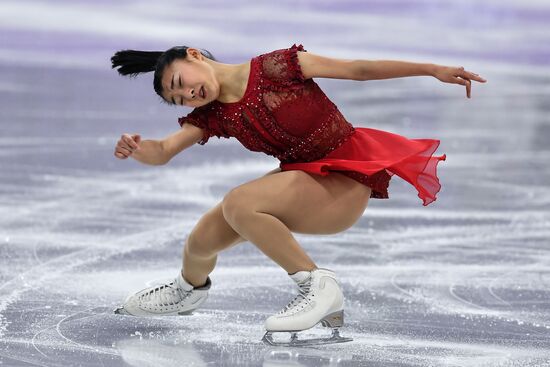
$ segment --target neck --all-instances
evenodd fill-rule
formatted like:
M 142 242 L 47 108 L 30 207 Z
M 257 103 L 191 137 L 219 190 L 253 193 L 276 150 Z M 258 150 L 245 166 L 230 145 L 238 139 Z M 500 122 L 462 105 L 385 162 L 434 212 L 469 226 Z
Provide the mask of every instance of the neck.
M 205 59 L 212 67 L 214 71 L 214 75 L 219 84 L 219 89 L 220 91 L 217 100 L 223 103 L 231 102 L 240 99 L 243 93 L 242 89 L 243 81 L 247 79 L 246 69 L 247 63 L 239 64 L 228 64 L 220 63 L 209 59 Z

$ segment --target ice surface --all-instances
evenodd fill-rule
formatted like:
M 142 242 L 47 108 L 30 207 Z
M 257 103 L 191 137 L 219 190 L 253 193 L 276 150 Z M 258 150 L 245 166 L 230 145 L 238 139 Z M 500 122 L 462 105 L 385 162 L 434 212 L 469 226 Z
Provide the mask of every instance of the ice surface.
M 356 1 L 212 2 L 80 1 L 1 1 L 0 6 L 0 366 L 14 366 L 550 366 L 550 82 L 550 6 L 542 1 L 424 1 L 394 2 Z M 254 55 L 301 42 L 309 52 L 342 58 L 395 59 L 462 66 L 489 79 L 487 84 L 473 83 L 472 99 L 466 99 L 465 87 L 423 77 L 361 82 L 321 79 L 316 80 L 353 125 L 383 129 L 414 138 L 440 138 L 439 152 L 448 154 L 437 170 L 443 187 L 434 203 L 424 208 L 411 185 L 394 176 L 388 201 L 372 199 L 361 220 L 344 233 L 322 236 L 294 234 L 318 266 L 334 269 L 345 293 L 345 323 L 340 334 L 355 339 L 349 343 L 307 348 L 269 347 L 261 343 L 264 320 L 284 306 L 298 291 L 284 271 L 247 241 L 220 254 L 212 277 L 213 284 L 208 301 L 190 317 L 134 318 L 111 313 L 129 294 L 157 281 L 173 278 L 179 268 L 184 240 L 203 213 L 220 201 L 228 190 L 278 167 L 276 159 L 246 150 L 233 139 L 211 140 L 207 146 L 193 146 L 164 166 L 149 166 L 113 157 L 114 145 L 123 132 L 140 133 L 144 139 L 162 138 L 178 129 L 177 118 L 190 110 L 161 105 L 152 88 L 152 75 L 126 80 L 110 69 L 109 57 L 118 49 L 162 50 L 180 43 L 208 49 L 223 63 L 241 63 Z M 330 335 L 320 326 L 308 331 L 312 335 Z

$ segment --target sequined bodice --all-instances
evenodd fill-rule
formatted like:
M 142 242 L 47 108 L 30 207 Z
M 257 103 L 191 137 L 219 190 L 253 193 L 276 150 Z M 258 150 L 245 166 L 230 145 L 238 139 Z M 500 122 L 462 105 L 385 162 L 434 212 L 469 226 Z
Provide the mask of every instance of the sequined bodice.
M 195 109 L 186 116 L 178 119 L 180 126 L 187 122 L 203 129 L 203 137 L 197 144 L 204 145 L 212 136 L 227 138 L 234 137 L 248 150 L 261 152 L 276 157 L 282 162 L 307 162 L 322 158 L 345 142 L 354 132 L 354 128 L 344 117 L 335 105 L 312 79 L 305 79 L 298 61 L 297 51 L 305 51 L 302 45 L 294 45 L 287 49 L 280 49 L 251 58 L 249 81 L 244 96 L 240 101 L 232 103 L 223 103 L 215 101 Z

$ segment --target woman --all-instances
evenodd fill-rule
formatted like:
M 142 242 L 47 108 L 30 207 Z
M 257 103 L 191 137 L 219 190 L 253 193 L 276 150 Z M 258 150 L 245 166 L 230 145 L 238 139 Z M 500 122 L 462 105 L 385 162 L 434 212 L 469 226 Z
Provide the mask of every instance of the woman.
M 164 52 L 126 50 L 117 52 L 111 59 L 120 74 L 133 76 L 154 70 L 154 89 L 164 103 L 194 107 L 188 115 L 179 119 L 180 130 L 162 140 L 142 140 L 138 134 L 123 134 L 115 149 L 115 156 L 121 159 L 132 157 L 146 164 L 165 164 L 175 155 L 196 143 L 203 145 L 212 137 L 236 138 L 248 149 L 277 157 L 281 162 L 279 167 L 263 176 L 234 188 L 215 206 L 204 214 L 187 238 L 183 253 L 183 269 L 172 283 L 145 289 L 129 297 L 117 313 L 136 315 L 174 315 L 189 314 L 206 300 L 211 281 L 208 275 L 214 269 L 218 252 L 248 240 L 282 267 L 298 285 L 300 293 L 280 311 L 266 320 L 267 333 L 263 341 L 272 342 L 271 331 L 289 331 L 294 334 L 320 323 L 333 328 L 333 341 L 351 340 L 338 337 L 338 329 L 343 323 L 343 295 L 332 269 L 318 268 L 295 239 L 291 232 L 310 234 L 335 234 L 350 228 L 362 215 L 370 198 L 387 199 L 390 177 L 396 174 L 414 186 L 425 206 L 435 200 L 440 187 L 436 172 L 437 163 L 447 156 L 432 156 L 440 142 L 434 139 L 411 139 L 385 131 L 352 126 L 311 78 L 317 77 L 356 80 L 368 80 L 423 75 L 431 75 L 444 82 L 465 85 L 468 99 L 471 91 L 471 80 L 486 82 L 478 75 L 458 67 L 385 60 L 357 60 L 335 59 L 313 54 L 295 45 L 261 54 L 242 64 L 226 64 L 218 62 L 209 51 L 191 47 L 174 47 Z

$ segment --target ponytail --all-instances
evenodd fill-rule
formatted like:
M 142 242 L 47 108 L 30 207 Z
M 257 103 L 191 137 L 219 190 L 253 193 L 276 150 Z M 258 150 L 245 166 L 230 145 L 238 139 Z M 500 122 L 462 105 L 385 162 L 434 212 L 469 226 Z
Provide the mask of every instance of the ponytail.
M 121 66 L 118 70 L 119 74 L 123 75 L 136 76 L 140 73 L 144 73 L 153 71 L 156 69 L 156 65 L 163 52 L 153 51 L 122 50 L 117 52 L 111 57 L 112 67 L 113 68 Z
M 161 83 L 162 73 L 167 65 L 171 64 L 176 59 L 185 59 L 187 55 L 187 46 L 176 46 L 169 49 L 164 52 L 154 51 L 121 50 L 115 53 L 111 58 L 112 68 L 121 67 L 117 70 L 120 75 L 134 77 L 141 73 L 154 71 L 154 88 L 157 94 L 162 97 L 163 88 Z M 208 51 L 204 49 L 198 49 L 202 55 L 212 60 L 217 61 L 217 59 Z

